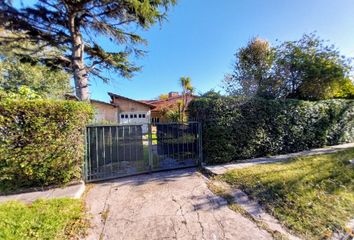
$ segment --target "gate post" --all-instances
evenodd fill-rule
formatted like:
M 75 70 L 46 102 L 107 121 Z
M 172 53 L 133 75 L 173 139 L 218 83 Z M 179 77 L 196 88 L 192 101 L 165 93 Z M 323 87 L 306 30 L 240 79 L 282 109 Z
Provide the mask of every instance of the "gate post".
M 153 170 L 153 166 L 152 151 L 152 126 L 150 122 L 148 125 L 148 156 L 149 160 L 148 158 L 149 164 L 149 171 L 152 171 Z
M 89 151 L 88 153 L 89 149 L 88 143 L 89 144 L 88 134 L 88 130 L 87 126 L 85 126 L 84 141 L 84 161 L 82 167 L 83 179 L 85 183 L 88 179 L 88 171 Z
M 198 134 L 199 140 L 198 138 L 199 142 L 199 161 L 198 165 L 203 165 L 203 152 L 202 141 L 203 143 L 202 138 L 202 126 L 201 122 L 198 122 Z

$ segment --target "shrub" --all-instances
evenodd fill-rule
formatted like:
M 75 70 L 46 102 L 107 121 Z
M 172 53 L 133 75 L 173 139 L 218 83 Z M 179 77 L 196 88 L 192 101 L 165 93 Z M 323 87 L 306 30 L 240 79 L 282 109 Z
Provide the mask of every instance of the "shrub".
M 189 107 L 190 118 L 202 121 L 203 125 L 203 142 L 204 160 L 208 163 L 222 163 L 269 155 L 301 151 L 307 149 L 348 142 L 354 142 L 354 100 L 327 100 L 314 102 L 294 100 L 284 100 L 244 99 L 231 97 L 223 98 L 200 98 L 192 101 Z
M 84 127 L 93 114 L 91 106 L 85 103 L 71 101 L 40 99 L 11 99 L 3 96 L 0 100 L 0 190 L 5 191 L 23 187 L 44 186 L 54 184 L 63 184 L 75 179 L 81 178 L 81 167 L 83 163 L 84 143 Z

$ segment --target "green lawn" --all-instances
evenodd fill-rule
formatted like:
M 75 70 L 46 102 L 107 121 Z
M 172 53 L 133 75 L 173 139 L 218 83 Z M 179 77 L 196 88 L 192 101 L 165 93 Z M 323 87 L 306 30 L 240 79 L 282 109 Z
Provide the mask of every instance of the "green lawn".
M 0 239 L 12 240 L 27 239 L 77 239 L 79 235 L 84 233 L 86 228 L 87 223 L 85 218 L 82 200 L 66 199 L 53 199 L 51 200 L 38 200 L 29 205 L 15 201 L 0 204 Z
M 242 189 L 257 200 L 286 226 L 301 235 L 306 239 L 319 239 L 331 235 L 333 231 L 337 229 L 344 231 L 344 227 L 347 222 L 354 217 L 354 166 L 349 163 L 349 159 L 354 159 L 354 148 L 332 154 L 327 154 L 307 157 L 295 158 L 287 162 L 255 166 L 248 168 L 231 171 L 222 176 L 222 179 L 231 184 Z

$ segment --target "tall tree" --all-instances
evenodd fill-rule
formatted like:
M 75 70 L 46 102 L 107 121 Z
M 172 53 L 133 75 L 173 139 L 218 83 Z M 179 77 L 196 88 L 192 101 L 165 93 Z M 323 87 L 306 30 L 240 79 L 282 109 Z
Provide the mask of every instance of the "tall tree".
M 181 114 L 180 114 L 182 122 L 184 120 L 185 112 L 187 107 L 188 101 L 188 96 L 192 95 L 194 91 L 194 87 L 192 85 L 191 78 L 189 77 L 181 77 L 180 80 L 180 84 L 182 88 L 182 103 L 180 103 Z
M 129 62 L 130 53 L 140 55 L 144 52 L 136 48 L 137 44 L 145 43 L 144 39 L 134 32 L 135 27 L 146 29 L 165 18 L 168 7 L 175 4 L 176 0 L 38 0 L 34 6 L 17 9 L 11 4 L 12 0 L 0 0 L 0 26 L 8 30 L 25 33 L 18 36 L 8 37 L 0 37 L 1 44 L 10 44 L 26 39 L 38 44 L 40 49 L 50 46 L 66 51 L 63 55 L 50 59 L 51 63 L 56 64 L 73 73 L 76 93 L 81 100 L 89 100 L 89 84 L 88 75 L 90 74 L 100 78 L 105 81 L 110 80 L 102 74 L 102 70 L 106 69 L 116 72 L 122 76 L 128 78 L 140 68 Z M 98 37 L 106 37 L 119 45 L 119 51 L 112 52 L 104 50 L 98 41 Z
M 277 46 L 274 77 L 278 79 L 282 82 L 281 88 L 279 92 L 279 96 L 289 98 L 296 98 L 308 100 L 316 100 L 340 97 L 348 97 L 354 89 L 353 84 L 350 78 L 351 66 L 349 60 L 340 54 L 338 50 L 333 45 L 329 45 L 314 34 L 304 35 L 299 41 L 287 41 Z
M 250 96 L 259 95 L 265 95 L 266 91 L 270 89 L 267 88 L 268 83 L 270 80 L 270 70 L 272 66 L 274 59 L 274 50 L 267 41 L 259 38 L 253 38 L 248 42 L 247 46 L 239 49 L 235 55 L 236 59 L 234 65 L 232 73 L 226 75 L 223 82 L 225 89 L 229 94 L 234 95 Z
M 259 39 L 254 39 L 250 41 L 246 47 L 240 49 L 236 54 L 236 62 L 234 66 L 233 73 L 226 76 L 224 80 L 225 89 L 231 95 L 256 96 L 270 98 L 292 98 L 308 100 L 317 100 L 333 98 L 352 98 L 354 95 L 354 87 L 352 79 L 350 75 L 352 68 L 349 59 L 341 55 L 333 45 L 329 45 L 315 35 L 304 35 L 299 41 L 286 41 L 275 47 L 271 48 L 267 42 Z

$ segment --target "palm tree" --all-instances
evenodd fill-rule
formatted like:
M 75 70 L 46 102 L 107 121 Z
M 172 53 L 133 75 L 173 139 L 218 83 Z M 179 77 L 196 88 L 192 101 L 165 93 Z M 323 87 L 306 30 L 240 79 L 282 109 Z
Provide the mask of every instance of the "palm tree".
M 188 95 L 191 95 L 194 91 L 194 87 L 192 86 L 191 79 L 190 77 L 182 77 L 180 78 L 180 82 L 182 89 L 182 102 L 180 110 L 181 108 L 181 113 L 180 118 L 181 116 L 181 121 L 183 121 L 187 105 L 188 97 Z

